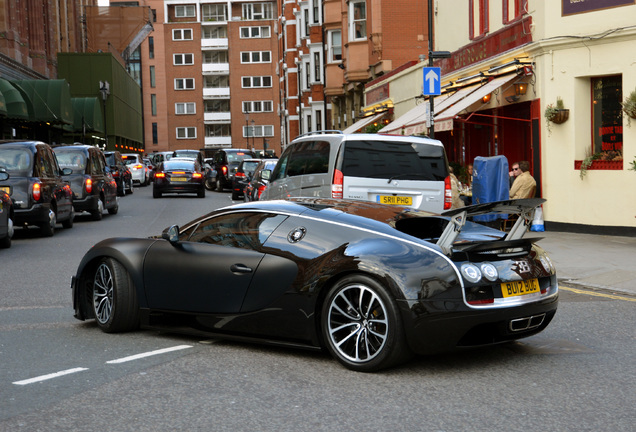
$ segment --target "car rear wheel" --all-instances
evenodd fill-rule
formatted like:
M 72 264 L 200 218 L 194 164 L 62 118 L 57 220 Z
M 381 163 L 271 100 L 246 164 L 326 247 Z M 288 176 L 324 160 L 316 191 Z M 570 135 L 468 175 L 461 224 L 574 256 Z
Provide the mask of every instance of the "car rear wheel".
M 205 182 L 205 188 L 208 190 L 212 191 L 214 190 L 216 185 L 214 181 L 211 179 L 206 179 Z
M 5 238 L 0 239 L 0 248 L 6 249 L 11 247 L 11 241 L 13 234 L 14 230 L 13 226 L 13 222 L 11 218 L 8 218 L 7 223 L 7 234 Z
M 71 207 L 71 212 L 68 218 L 69 219 L 64 220 L 62 223 L 63 228 L 68 229 L 72 228 L 74 223 L 75 211 L 73 207 Z
M 118 213 L 119 207 L 118 203 L 116 203 L 115 206 L 112 207 L 108 209 L 108 213 L 112 215 L 114 215 Z
M 103 258 L 96 269 L 93 280 L 92 301 L 93 309 L 96 321 L 101 330 L 107 333 L 122 332 L 136 329 L 139 324 L 139 309 L 135 290 L 130 275 L 121 263 L 112 258 Z
M 53 209 L 49 209 L 48 221 L 43 223 L 39 226 L 41 235 L 45 237 L 52 237 L 55 231 L 55 227 L 57 223 L 57 217 L 56 213 Z
M 222 192 L 224 191 L 222 183 L 220 179 L 217 179 L 216 182 L 216 189 L 218 192 Z
M 198 198 L 205 198 L 205 187 L 201 187 L 197 193 Z
M 329 352 L 346 367 L 355 371 L 370 372 L 386 368 L 404 361 L 410 357 L 410 352 L 407 346 L 400 316 L 395 301 L 383 286 L 371 278 L 361 275 L 354 275 L 341 279 L 329 292 L 323 305 L 321 322 L 322 332 Z
M 95 208 L 91 213 L 92 219 L 93 220 L 98 221 L 102 219 L 104 208 L 103 202 L 101 198 L 97 200 L 96 210 Z
M 159 191 L 155 188 L 153 188 L 153 198 L 161 198 L 162 196 L 162 192 Z
M 133 194 L 134 192 L 133 180 L 131 178 L 128 183 L 128 185 L 126 193 L 129 194 Z

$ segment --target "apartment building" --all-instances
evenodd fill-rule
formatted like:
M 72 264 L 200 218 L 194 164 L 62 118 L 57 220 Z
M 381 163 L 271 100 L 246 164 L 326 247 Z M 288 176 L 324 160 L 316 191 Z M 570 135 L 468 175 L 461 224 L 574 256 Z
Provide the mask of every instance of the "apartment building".
M 257 151 L 269 150 L 280 155 L 280 121 L 278 115 L 278 81 L 276 77 L 278 46 L 275 36 L 276 3 L 272 1 L 188 1 L 178 0 L 160 1 L 148 0 L 142 3 L 153 10 L 153 31 L 142 45 L 141 54 L 146 152 L 153 152 L 187 148 L 204 149 L 210 153 L 217 149 L 229 147 L 253 149 Z

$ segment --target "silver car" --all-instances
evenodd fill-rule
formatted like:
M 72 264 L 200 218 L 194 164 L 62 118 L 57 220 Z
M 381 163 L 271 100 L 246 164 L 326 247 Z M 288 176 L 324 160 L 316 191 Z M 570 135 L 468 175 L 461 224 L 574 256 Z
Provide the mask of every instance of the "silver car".
M 128 167 L 131 173 L 133 182 L 138 184 L 141 186 L 146 186 L 149 181 L 149 175 L 148 168 L 141 155 L 134 153 L 128 153 L 126 154 L 122 154 L 122 157 L 125 163 Z

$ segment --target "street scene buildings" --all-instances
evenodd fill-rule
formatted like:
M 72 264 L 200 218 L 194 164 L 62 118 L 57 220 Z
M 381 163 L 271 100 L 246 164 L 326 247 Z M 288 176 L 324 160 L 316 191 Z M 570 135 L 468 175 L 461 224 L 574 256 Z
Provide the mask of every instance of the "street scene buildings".
M 277 1 L 191 0 L 111 2 L 109 7 L 97 7 L 96 2 L 61 2 L 59 7 L 21 8 L 16 1 L 1 1 L 0 79 L 8 113 L 0 112 L 3 138 L 28 137 L 57 142 L 83 141 L 111 149 L 148 153 L 185 148 L 201 149 L 206 155 L 225 147 L 252 149 L 263 154 L 279 155 L 297 135 L 322 129 L 431 136 L 444 142 L 450 163 L 461 171 L 477 157 L 504 155 L 510 163 L 527 160 L 537 184 L 536 196 L 548 199 L 542 210 L 548 227 L 629 234 L 636 230 L 636 199 L 635 178 L 636 136 L 627 106 L 636 88 L 632 50 L 636 39 L 636 5 L 633 0 L 542 1 L 536 0 L 392 0 L 285 0 Z M 51 108 L 56 100 L 91 98 L 87 114 L 63 115 L 35 117 L 34 101 L 15 103 L 25 93 L 16 90 L 17 80 L 60 80 L 67 80 L 65 96 L 41 96 Z M 430 65 L 440 68 L 439 95 L 433 95 L 433 122 L 423 72 Z

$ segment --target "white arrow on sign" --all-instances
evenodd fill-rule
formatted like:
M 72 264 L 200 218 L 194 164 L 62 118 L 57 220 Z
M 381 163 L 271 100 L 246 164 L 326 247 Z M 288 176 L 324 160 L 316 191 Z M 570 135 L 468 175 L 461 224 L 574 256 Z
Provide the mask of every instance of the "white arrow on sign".
M 429 89 L 428 93 L 432 95 L 435 91 L 435 83 L 440 79 L 438 75 L 434 70 L 430 70 L 426 75 L 425 77 L 425 81 L 428 82 Z

